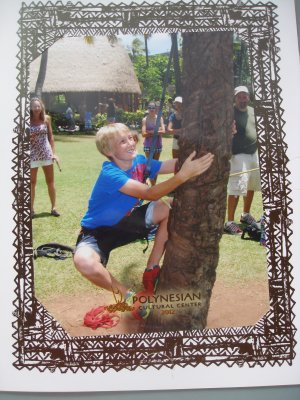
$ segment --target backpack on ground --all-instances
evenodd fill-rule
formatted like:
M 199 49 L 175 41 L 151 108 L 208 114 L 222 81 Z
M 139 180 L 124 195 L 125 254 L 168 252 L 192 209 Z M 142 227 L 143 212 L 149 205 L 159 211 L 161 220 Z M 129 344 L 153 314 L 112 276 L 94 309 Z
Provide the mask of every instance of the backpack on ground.
M 244 228 L 242 233 L 241 238 L 245 240 L 250 240 L 260 242 L 261 245 L 265 246 L 266 239 L 264 225 L 264 218 L 263 215 L 259 222 L 254 222 Z

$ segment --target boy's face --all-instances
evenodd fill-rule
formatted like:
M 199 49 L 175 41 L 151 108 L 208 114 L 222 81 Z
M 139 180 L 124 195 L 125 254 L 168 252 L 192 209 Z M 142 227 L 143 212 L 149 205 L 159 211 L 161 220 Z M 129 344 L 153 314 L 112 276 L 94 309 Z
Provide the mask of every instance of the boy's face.
M 133 137 L 131 132 L 122 131 L 115 137 L 112 149 L 108 155 L 117 165 L 122 166 L 125 162 L 130 164 L 135 157 L 137 153 L 136 148 L 136 143 Z

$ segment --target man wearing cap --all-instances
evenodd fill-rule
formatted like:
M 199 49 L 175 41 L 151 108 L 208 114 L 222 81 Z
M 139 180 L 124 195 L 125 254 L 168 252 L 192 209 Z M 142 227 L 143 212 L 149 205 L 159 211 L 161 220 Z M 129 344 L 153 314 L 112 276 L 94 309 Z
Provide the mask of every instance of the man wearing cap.
M 239 196 L 243 196 L 244 203 L 243 206 L 243 212 L 240 218 L 240 223 L 250 224 L 255 221 L 250 212 L 254 192 L 260 190 L 260 177 L 258 168 L 259 164 L 257 148 L 257 137 L 255 124 L 254 109 L 248 106 L 249 100 L 249 92 L 247 86 L 239 86 L 234 89 L 234 117 L 236 128 L 236 132 L 233 137 L 232 143 L 231 174 L 228 184 L 228 222 L 226 222 L 224 228 L 225 232 L 232 234 L 241 234 L 242 232 L 238 224 L 234 221 L 235 217 L 235 213 L 239 200 Z M 241 172 L 255 169 L 255 171 L 244 173 Z
M 178 158 L 179 154 L 179 149 L 178 142 L 177 140 L 181 132 L 182 122 L 182 98 L 183 97 L 179 96 L 174 99 L 174 101 L 173 106 L 175 110 L 174 112 L 170 114 L 169 120 L 167 128 L 167 132 L 173 134 L 172 154 L 173 158 Z

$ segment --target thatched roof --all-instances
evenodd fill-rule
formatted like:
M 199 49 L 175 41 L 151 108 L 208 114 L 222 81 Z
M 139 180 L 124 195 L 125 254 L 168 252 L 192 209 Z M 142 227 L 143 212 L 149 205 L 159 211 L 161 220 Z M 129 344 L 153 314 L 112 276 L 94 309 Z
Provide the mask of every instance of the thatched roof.
M 43 90 L 44 93 L 81 92 L 96 92 L 141 93 L 137 78 L 134 71 L 131 61 L 124 47 L 118 42 L 111 44 L 105 36 L 94 37 L 94 44 L 87 44 L 83 37 L 66 37 L 56 42 L 53 46 L 48 49 L 48 57 L 47 70 Z M 39 69 L 41 56 L 31 63 L 30 68 L 30 91 L 34 92 Z

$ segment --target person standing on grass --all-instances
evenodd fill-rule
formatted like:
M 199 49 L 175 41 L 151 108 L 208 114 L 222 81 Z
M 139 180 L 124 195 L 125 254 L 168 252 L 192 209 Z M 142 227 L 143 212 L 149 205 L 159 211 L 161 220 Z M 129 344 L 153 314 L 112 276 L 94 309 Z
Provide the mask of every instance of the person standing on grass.
M 108 124 L 117 122 L 116 121 L 116 107 L 114 101 L 114 99 L 110 98 L 108 101 L 107 110 L 106 108 L 107 118 L 107 122 Z
M 168 234 L 167 228 L 169 213 L 169 206 L 160 199 L 188 180 L 203 173 L 211 166 L 214 156 L 209 153 L 199 159 L 195 159 L 195 151 L 186 159 L 181 168 L 175 175 L 165 181 L 150 187 L 143 182 L 144 174 L 147 164 L 147 160 L 145 156 L 137 154 L 135 141 L 130 130 L 126 125 L 119 123 L 114 123 L 101 128 L 96 135 L 96 144 L 99 151 L 109 159 L 104 164 L 92 191 L 88 205 L 88 209 L 81 221 L 81 231 L 77 240 L 74 258 L 75 267 L 86 278 L 96 285 L 107 290 L 121 293 L 126 302 L 131 305 L 136 295 L 115 278 L 106 268 L 110 253 L 113 249 L 146 237 L 154 226 L 158 227 L 153 246 L 143 276 L 144 289 L 148 293 L 153 293 L 160 271 L 159 263 L 164 253 Z M 153 180 L 158 174 L 166 174 L 173 173 L 175 169 L 176 159 L 169 160 L 163 162 L 153 159 L 150 168 L 150 176 Z M 145 309 L 140 310 L 138 301 L 133 304 L 133 315 L 137 318 L 145 318 L 148 314 Z M 143 205 L 141 200 L 150 200 L 147 204 Z
M 248 89 L 245 85 L 234 88 L 234 119 L 236 128 L 236 132 L 233 136 L 232 145 L 232 156 L 230 161 L 231 167 L 230 173 L 235 175 L 229 178 L 228 187 L 228 199 L 227 204 L 228 220 L 225 224 L 224 231 L 230 234 L 243 234 L 239 226 L 235 221 L 235 213 L 240 196 L 243 196 L 243 212 L 240 218 L 240 222 L 249 225 L 255 221 L 254 217 L 250 214 L 250 211 L 255 191 L 261 191 L 260 181 L 258 152 L 257 149 L 257 136 L 255 124 L 254 109 L 248 105 L 250 99 Z M 257 170 L 246 173 L 241 173 L 253 169 Z
M 168 121 L 170 116 L 174 111 L 173 104 L 173 100 L 172 98 L 168 98 L 167 105 L 166 103 L 167 121 Z
M 154 102 L 150 102 L 148 105 L 148 113 L 142 120 L 142 136 L 145 138 L 144 143 L 144 151 L 147 158 L 149 158 L 151 150 L 156 123 L 157 117 L 156 110 L 156 106 Z M 153 155 L 153 159 L 159 160 L 162 149 L 162 134 L 165 133 L 165 127 L 163 117 L 161 117 L 160 124 L 158 131 L 158 136 L 156 137 L 156 141 Z M 156 179 L 150 179 L 151 184 L 153 185 L 156 183 Z
M 51 125 L 51 117 L 45 114 L 45 108 L 43 102 L 38 98 L 33 98 L 30 103 L 30 155 L 31 159 L 30 163 L 31 171 L 31 215 L 33 219 L 35 216 L 34 208 L 35 192 L 37 178 L 38 168 L 42 167 L 43 169 L 50 199 L 51 205 L 51 215 L 57 217 L 61 216 L 56 209 L 56 192 L 54 182 L 54 171 L 53 164 L 54 160 L 59 161 L 58 157 L 55 153 L 55 147 L 54 138 Z
M 167 128 L 167 132 L 172 134 L 173 136 L 172 153 L 173 158 L 178 158 L 179 156 L 179 152 L 178 139 L 181 132 L 182 124 L 182 98 L 183 97 L 179 96 L 175 98 L 173 105 L 175 111 L 170 114 Z
M 70 105 L 68 105 L 68 106 L 65 113 L 66 118 L 68 122 L 68 128 L 69 130 L 73 130 L 75 129 L 75 125 L 74 114 L 72 109 Z

